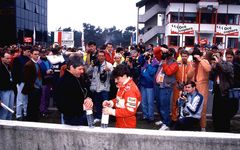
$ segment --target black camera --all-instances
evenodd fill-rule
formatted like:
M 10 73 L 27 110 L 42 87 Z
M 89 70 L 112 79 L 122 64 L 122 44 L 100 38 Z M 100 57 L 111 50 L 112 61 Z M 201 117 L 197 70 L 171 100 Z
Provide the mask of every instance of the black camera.
M 193 56 L 196 55 L 202 56 L 203 54 L 200 50 L 199 48 L 195 47 L 191 55 L 192 55 L 193 59 L 193 62 L 197 62 L 198 60 Z
M 103 83 L 105 83 L 107 79 L 107 73 L 104 69 L 101 74 L 100 72 L 100 81 Z
M 190 115 L 190 113 L 185 110 L 182 111 L 183 115 L 184 117 L 185 115 L 185 117 Z
M 153 54 L 147 53 L 149 54 L 146 54 L 144 58 L 146 60 L 150 60 L 148 59 L 153 58 Z
M 162 60 L 164 60 L 169 57 L 169 53 L 167 51 L 166 53 L 162 53 Z
M 187 98 L 187 94 L 189 93 L 183 91 L 181 94 L 181 97 Z

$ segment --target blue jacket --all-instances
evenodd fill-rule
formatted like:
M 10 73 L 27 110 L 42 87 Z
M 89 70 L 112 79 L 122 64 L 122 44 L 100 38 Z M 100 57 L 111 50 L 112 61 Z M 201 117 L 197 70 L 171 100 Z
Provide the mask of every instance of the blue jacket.
M 190 117 L 198 119 L 202 118 L 201 117 L 201 115 L 203 107 L 203 96 L 196 90 L 194 93 L 190 94 L 187 95 L 187 100 L 188 100 L 185 105 L 182 105 L 182 101 L 180 97 L 180 99 L 178 99 L 178 105 L 181 106 L 180 113 L 180 118 L 186 117 Z
M 153 88 L 154 84 L 155 75 L 158 68 L 158 63 L 159 63 L 156 59 L 155 57 L 154 59 L 153 59 L 151 64 L 148 64 L 146 61 L 144 64 L 142 68 L 141 67 L 140 81 L 140 85 L 146 88 Z

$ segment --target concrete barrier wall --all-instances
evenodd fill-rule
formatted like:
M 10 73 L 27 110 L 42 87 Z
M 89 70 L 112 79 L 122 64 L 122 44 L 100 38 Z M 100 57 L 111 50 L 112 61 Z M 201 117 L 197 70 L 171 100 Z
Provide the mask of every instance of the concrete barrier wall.
M 71 126 L 56 124 L 36 123 L 12 121 L 6 121 L 0 120 L 0 150 L 125 150 L 129 149 L 134 150 L 180 150 L 216 150 L 239 150 L 240 146 L 240 134 L 221 133 L 199 132 L 164 131 L 136 129 L 126 129 L 110 128 L 104 129 L 97 127 L 92 129 L 82 126 Z

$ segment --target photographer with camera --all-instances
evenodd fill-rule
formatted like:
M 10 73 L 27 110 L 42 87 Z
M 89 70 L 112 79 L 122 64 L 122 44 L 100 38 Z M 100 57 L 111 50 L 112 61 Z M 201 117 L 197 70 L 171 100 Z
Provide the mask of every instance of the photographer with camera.
M 129 68 L 131 73 L 131 78 L 132 76 L 133 80 L 138 87 L 139 83 L 139 79 L 141 71 L 141 67 L 138 61 L 138 53 L 139 55 L 138 51 L 134 50 L 131 50 L 130 55 L 131 56 L 127 56 L 125 62 L 122 64 L 126 64 Z
M 209 80 L 209 73 L 211 70 L 211 66 L 207 59 L 206 60 L 202 53 L 198 47 L 195 47 L 191 55 L 193 56 L 193 62 L 191 62 L 191 67 L 187 74 L 188 81 L 189 80 L 194 81 L 198 90 L 203 96 L 204 97 L 203 108 L 201 119 L 201 125 L 202 131 L 205 131 L 206 125 L 206 117 L 207 105 L 209 90 L 208 92 Z
M 222 58 L 222 53 L 218 51 L 218 52 L 214 53 L 212 57 L 211 66 L 212 64 L 212 70 L 210 74 L 210 78 L 214 83 L 213 94 L 214 92 L 213 103 L 212 115 L 214 131 L 219 132 L 229 132 L 230 130 L 230 122 L 233 115 L 232 116 L 232 112 L 234 109 L 234 105 L 232 105 L 235 100 L 229 98 L 229 90 L 233 84 L 234 80 L 234 74 L 233 65 L 231 62 L 225 61 Z M 228 58 L 231 53 L 227 52 L 225 56 L 228 56 Z M 232 58 L 234 54 L 235 53 L 232 53 Z
M 143 120 L 146 120 L 150 123 L 154 121 L 154 79 L 156 71 L 157 71 L 159 62 L 157 60 L 152 53 L 153 52 L 145 52 L 144 54 L 139 57 L 139 61 L 141 60 L 143 65 L 142 65 L 141 69 L 140 80 L 140 86 L 142 97 L 142 101 L 141 105 L 142 105 L 143 116 Z
M 110 78 L 113 68 L 112 64 L 106 61 L 105 58 L 105 51 L 100 50 L 98 53 L 97 61 L 96 61 L 90 66 L 89 67 L 87 71 L 89 73 L 87 74 L 92 73 L 92 76 L 90 89 L 92 93 L 93 97 L 93 101 L 95 108 L 96 113 L 95 114 L 95 118 L 94 123 L 99 122 L 100 122 L 102 113 L 102 102 L 107 99 L 109 99 L 110 83 Z
M 173 86 L 176 81 L 176 79 L 175 75 L 179 68 L 177 63 L 174 57 L 175 53 L 176 53 L 174 48 L 170 48 L 168 49 L 167 45 L 161 45 L 161 50 L 162 54 L 161 56 L 161 60 L 159 64 L 158 70 L 155 77 L 156 77 L 156 93 L 160 94 L 157 97 L 158 109 L 162 118 L 162 123 L 161 121 L 154 123 L 157 124 L 162 124 L 161 128 L 158 130 L 168 130 L 170 125 L 171 120 L 170 117 L 170 105 L 171 97 L 173 89 Z
M 196 88 L 196 86 L 195 82 L 191 81 L 189 81 L 185 84 L 184 89 L 184 90 L 178 100 L 178 105 L 180 108 L 180 115 L 178 121 L 177 121 L 174 129 L 177 130 L 199 131 L 200 131 L 200 122 L 201 114 L 203 107 L 203 97 L 198 91 Z
M 178 117 L 178 110 L 177 101 L 180 95 L 180 91 L 182 91 L 185 83 L 187 82 L 187 74 L 191 67 L 190 62 L 188 62 L 189 55 L 188 51 L 184 50 L 181 50 L 180 54 L 181 58 L 181 60 L 177 61 L 179 69 L 176 73 L 176 81 L 177 81 L 174 85 L 173 89 L 172 104 L 171 112 L 172 126 L 177 121 Z
M 40 110 L 41 116 L 46 117 L 47 113 L 48 113 L 48 108 L 50 100 L 51 94 L 51 89 L 53 86 L 53 73 L 52 65 L 49 60 L 48 60 L 46 56 L 47 56 L 49 52 L 45 50 L 41 50 L 40 53 L 40 61 L 39 59 L 38 63 L 40 67 L 41 68 L 43 81 L 42 82 L 42 93 L 41 97 Z

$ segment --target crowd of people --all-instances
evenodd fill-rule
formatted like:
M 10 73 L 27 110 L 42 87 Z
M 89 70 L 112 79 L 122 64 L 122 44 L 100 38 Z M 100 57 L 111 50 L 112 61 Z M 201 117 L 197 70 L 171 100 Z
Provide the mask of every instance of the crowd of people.
M 39 121 L 40 116 L 47 116 L 50 98 L 52 97 L 54 104 L 58 109 L 61 114 L 61 123 L 71 125 L 87 125 L 85 110 L 93 109 L 94 115 L 94 124 L 101 121 L 102 113 L 114 116 L 116 117 L 116 127 L 125 128 L 136 128 L 137 122 L 136 113 L 141 110 L 142 114 L 142 119 L 149 123 L 154 123 L 160 126 L 160 130 L 181 130 L 202 131 L 206 131 L 206 114 L 209 91 L 213 93 L 213 99 L 212 116 L 214 131 L 219 132 L 229 132 L 231 120 L 238 110 L 240 94 L 240 50 L 226 49 L 220 49 L 216 46 L 206 47 L 197 44 L 188 51 L 184 46 L 177 49 L 165 45 L 155 46 L 152 44 L 146 45 L 142 42 L 135 46 L 131 46 L 124 48 L 120 47 L 114 48 L 113 43 L 108 43 L 98 48 L 94 41 L 90 41 L 86 46 L 86 50 L 71 48 L 67 48 L 55 45 L 49 48 L 38 46 L 23 45 L 21 46 L 13 45 L 6 47 L 0 49 L 1 58 L 0 69 L 0 98 L 1 102 L 13 110 L 16 105 L 16 111 L 14 118 L 12 113 L 0 106 L 0 119 L 7 120 L 11 120 L 15 118 L 20 121 Z M 154 113 L 155 106 L 160 116 L 161 120 L 156 120 Z

